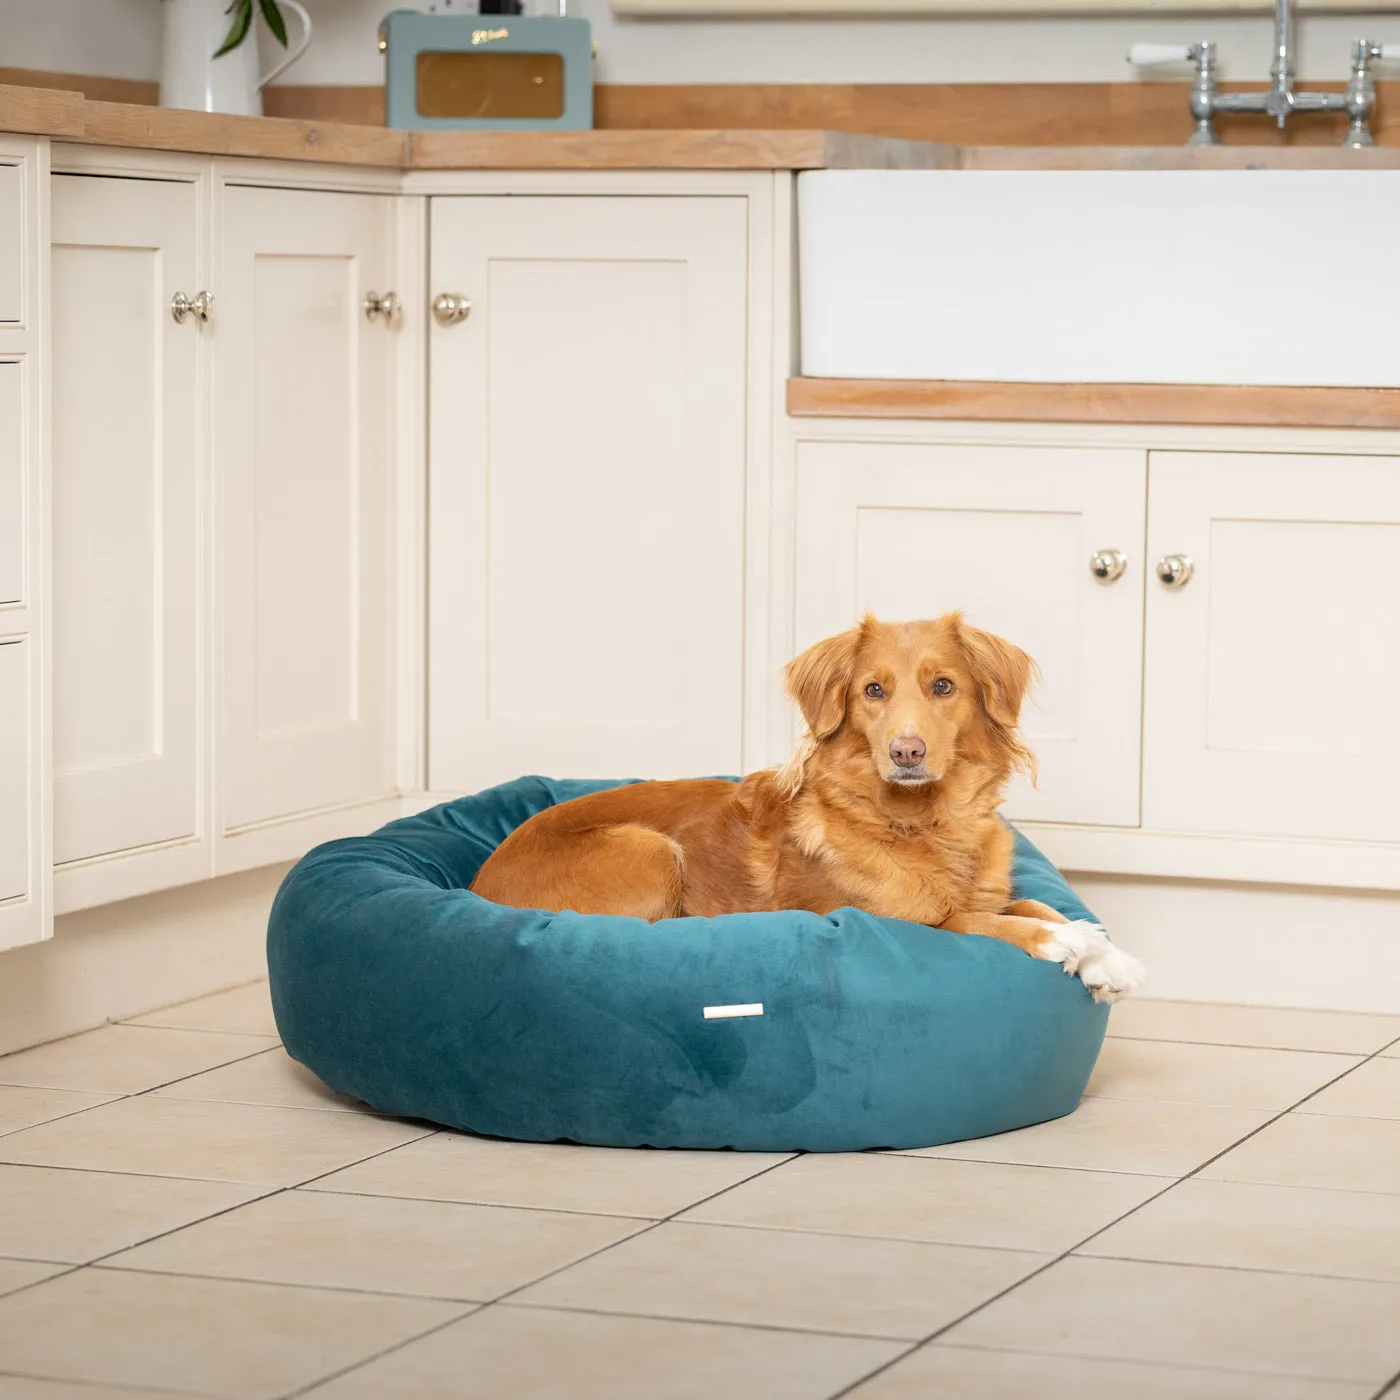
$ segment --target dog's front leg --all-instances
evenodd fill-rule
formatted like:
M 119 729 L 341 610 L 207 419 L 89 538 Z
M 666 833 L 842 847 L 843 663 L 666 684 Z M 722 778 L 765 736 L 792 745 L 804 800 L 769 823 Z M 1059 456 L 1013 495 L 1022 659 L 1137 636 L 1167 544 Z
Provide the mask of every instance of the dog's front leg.
M 1003 912 L 1008 915 L 1019 916 L 1054 923 L 1064 923 L 1069 922 L 1066 916 L 1053 908 L 1039 901 L 1031 899 L 1023 899 L 1010 902 Z
M 1139 961 L 1111 944 L 1101 925 L 1085 920 L 1069 921 L 1055 911 L 1048 911 L 1048 918 L 1014 913 L 995 914 L 972 911 L 952 913 L 938 925 L 957 933 L 983 935 L 1011 943 L 1033 957 L 1059 963 L 1068 975 L 1078 975 L 1098 1001 L 1114 1001 L 1138 988 L 1145 974 Z M 1036 902 L 1023 900 L 1022 906 Z

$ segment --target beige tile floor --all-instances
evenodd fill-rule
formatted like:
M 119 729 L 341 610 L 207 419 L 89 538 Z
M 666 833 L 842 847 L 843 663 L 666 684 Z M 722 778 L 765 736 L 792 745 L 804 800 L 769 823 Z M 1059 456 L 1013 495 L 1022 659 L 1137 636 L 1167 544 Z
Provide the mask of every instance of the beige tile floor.
M 1021 1400 L 1177 1400 L 1400 1400 L 1400 1018 L 1129 1001 L 1115 1008 L 1105 1049 L 1082 1106 L 1070 1118 L 990 1139 L 908 1152 L 832 1156 L 618 1151 L 483 1141 L 376 1114 L 327 1090 L 281 1050 L 262 983 L 0 1058 L 0 1400 L 132 1400 L 137 1397 L 574 1400 Z

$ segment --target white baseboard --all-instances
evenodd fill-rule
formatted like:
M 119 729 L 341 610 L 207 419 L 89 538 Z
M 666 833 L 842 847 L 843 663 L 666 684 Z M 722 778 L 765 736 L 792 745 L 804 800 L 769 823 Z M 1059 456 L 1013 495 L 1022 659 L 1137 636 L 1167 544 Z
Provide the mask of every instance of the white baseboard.
M 1306 888 L 1068 873 L 1067 878 L 1121 946 L 1146 962 L 1149 976 L 1142 993 L 1149 997 L 1271 1006 L 1400 1014 L 1400 894 L 1310 890 Z
M 56 921 L 53 939 L 0 954 L 0 1054 L 248 982 L 266 975 L 265 940 L 267 918 L 272 899 L 288 866 L 284 863 L 61 916 Z

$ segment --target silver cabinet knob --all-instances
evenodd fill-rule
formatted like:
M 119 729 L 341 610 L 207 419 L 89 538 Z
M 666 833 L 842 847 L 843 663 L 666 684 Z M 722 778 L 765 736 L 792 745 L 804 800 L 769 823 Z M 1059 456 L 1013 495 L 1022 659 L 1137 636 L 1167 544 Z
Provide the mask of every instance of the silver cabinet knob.
M 171 314 L 176 324 L 181 324 L 192 314 L 200 324 L 207 323 L 213 306 L 214 298 L 211 292 L 204 289 L 191 298 L 182 292 L 175 292 L 171 302 Z
M 402 316 L 402 301 L 394 292 L 388 292 L 381 296 L 372 290 L 367 292 L 363 305 L 364 312 L 367 319 L 372 321 L 377 317 L 382 317 L 386 326 L 396 327 L 400 324 Z
M 463 294 L 443 292 L 434 297 L 431 306 L 433 316 L 439 325 L 446 327 L 456 324 L 466 319 L 470 313 L 471 307 L 470 300 Z
M 1164 586 L 1171 588 L 1183 588 L 1190 580 L 1194 571 L 1193 561 L 1187 556 L 1178 554 L 1164 556 L 1158 560 L 1156 566 L 1157 577 Z
M 1094 578 L 1102 583 L 1112 583 L 1121 577 L 1127 569 L 1128 563 L 1127 556 L 1120 550 L 1111 549 L 1095 551 L 1091 556 L 1089 562 L 1090 571 Z

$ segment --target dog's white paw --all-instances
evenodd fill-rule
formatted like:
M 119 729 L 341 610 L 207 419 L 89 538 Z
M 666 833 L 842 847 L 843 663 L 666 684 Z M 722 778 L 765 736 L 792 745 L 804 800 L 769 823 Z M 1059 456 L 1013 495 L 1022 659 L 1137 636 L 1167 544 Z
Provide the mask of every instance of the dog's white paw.
M 1146 977 L 1145 968 L 1140 961 L 1105 939 L 1101 948 L 1097 948 L 1080 960 L 1078 974 L 1096 1001 L 1113 1002 L 1136 990 Z
M 1100 925 L 1085 920 L 1060 923 L 1042 920 L 1041 925 L 1050 936 L 1039 952 L 1041 958 L 1059 963 L 1067 974 L 1074 975 L 1084 960 L 1091 957 L 1098 948 L 1107 944 L 1107 934 Z
M 1042 926 L 1051 936 L 1040 952 L 1042 958 L 1060 963 L 1065 973 L 1079 976 L 1097 1001 L 1112 1002 L 1137 989 L 1145 978 L 1145 969 L 1138 960 L 1112 944 L 1102 926 L 1088 921 L 1061 923 L 1043 921 Z

